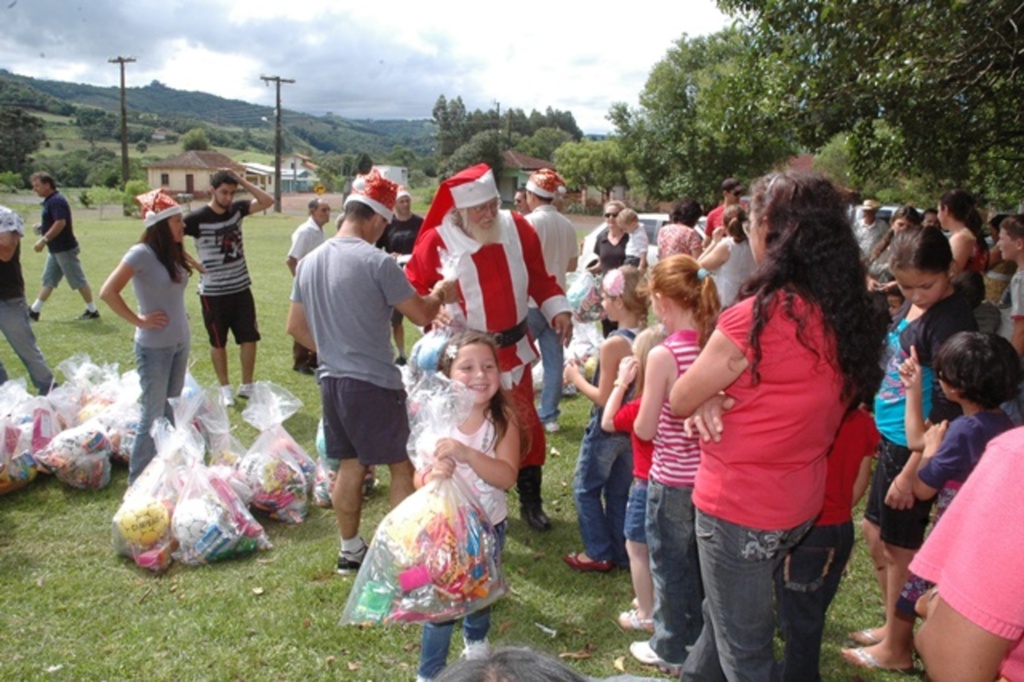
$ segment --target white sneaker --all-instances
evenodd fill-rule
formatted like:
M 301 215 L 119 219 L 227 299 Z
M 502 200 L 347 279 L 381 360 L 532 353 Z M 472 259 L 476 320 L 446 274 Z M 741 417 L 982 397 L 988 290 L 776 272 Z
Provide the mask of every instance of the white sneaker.
M 558 422 L 552 421 L 553 422 L 548 422 L 544 424 L 544 430 L 548 433 L 556 433 L 560 431 L 560 426 Z
M 231 385 L 222 385 L 220 388 L 220 394 L 222 402 L 225 406 L 233 406 L 235 403 L 235 401 Z
M 680 664 L 672 664 L 660 658 L 657 653 L 653 651 L 648 641 L 633 642 L 629 648 L 631 655 L 638 661 L 646 665 L 656 666 L 660 671 L 675 675 L 679 675 L 682 667 Z
M 471 642 L 464 639 L 464 648 L 460 658 L 468 660 L 484 660 L 488 658 L 490 654 L 490 648 L 487 639 L 479 641 Z
M 253 391 L 253 384 L 241 384 L 237 394 L 238 398 L 244 399 L 248 400 L 252 395 Z

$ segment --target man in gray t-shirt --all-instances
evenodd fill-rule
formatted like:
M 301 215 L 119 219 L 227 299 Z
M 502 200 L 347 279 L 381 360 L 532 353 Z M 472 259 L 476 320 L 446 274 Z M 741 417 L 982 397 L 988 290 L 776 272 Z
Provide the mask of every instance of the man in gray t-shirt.
M 345 203 L 341 225 L 336 236 L 298 262 L 286 328 L 296 341 L 318 353 L 326 456 L 340 461 L 332 498 L 341 537 L 338 572 L 357 571 L 366 553 L 366 544 L 359 534 L 363 479 L 368 465 L 387 465 L 391 473 L 390 501 L 393 508 L 413 491 L 413 468 L 406 454 L 409 427 L 400 373 L 392 360 L 389 341 L 391 315 L 395 308 L 417 325 L 430 324 L 447 298 L 454 293 L 455 282 L 439 282 L 428 296 L 418 296 L 393 258 L 374 247 L 391 218 L 398 186 L 375 171 L 358 179 Z

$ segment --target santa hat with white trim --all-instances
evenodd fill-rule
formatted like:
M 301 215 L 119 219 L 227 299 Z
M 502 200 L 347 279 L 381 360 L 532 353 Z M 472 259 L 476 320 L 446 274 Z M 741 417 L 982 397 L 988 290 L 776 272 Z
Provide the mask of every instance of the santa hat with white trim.
M 368 174 L 359 176 L 353 181 L 352 191 L 344 201 L 344 207 L 354 200 L 370 207 L 389 222 L 392 218 L 399 185 L 394 182 L 382 176 L 375 167 Z
M 528 180 L 526 187 L 527 190 L 545 199 L 553 199 L 557 194 L 566 194 L 566 183 L 557 172 L 549 168 L 542 168 L 533 173 Z
M 426 215 L 418 236 L 417 241 L 423 238 L 425 234 L 439 226 L 452 208 L 462 209 L 474 207 L 500 198 L 492 169 L 485 162 L 462 170 L 441 183 Z
M 147 229 L 172 216 L 183 214 L 183 208 L 164 190 L 160 188 L 135 197 L 135 201 L 139 204 L 144 224 Z

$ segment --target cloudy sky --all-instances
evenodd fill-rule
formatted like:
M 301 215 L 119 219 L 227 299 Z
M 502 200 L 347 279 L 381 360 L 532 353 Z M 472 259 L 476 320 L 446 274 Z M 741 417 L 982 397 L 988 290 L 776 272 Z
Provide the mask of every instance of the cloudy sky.
M 651 68 L 683 33 L 694 36 L 715 32 L 729 23 L 711 0 L 689 0 L 673 3 L 638 0 L 623 4 L 593 3 L 584 11 L 578 3 L 487 3 L 458 0 L 430 3 L 419 0 L 365 1 L 189 0 L 0 0 L 0 67 L 27 76 L 108 86 L 119 83 L 118 67 L 106 61 L 115 56 L 133 56 L 139 61 L 127 67 L 128 86 L 142 86 L 155 79 L 177 89 L 202 91 L 259 104 L 274 105 L 274 89 L 259 79 L 263 74 L 296 80 L 282 89 L 283 107 L 318 114 L 330 111 L 349 118 L 429 118 L 438 95 L 461 96 L 470 110 L 494 107 L 544 110 L 548 106 L 572 112 L 584 133 L 608 132 L 606 115 L 612 103 L 622 100 L 634 106 Z

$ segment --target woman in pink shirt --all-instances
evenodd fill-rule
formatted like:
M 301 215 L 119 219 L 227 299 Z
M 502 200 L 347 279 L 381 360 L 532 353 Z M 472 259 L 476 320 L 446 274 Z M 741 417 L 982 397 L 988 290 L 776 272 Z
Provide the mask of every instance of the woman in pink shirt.
M 863 284 L 865 273 L 840 193 L 824 176 L 789 172 L 764 177 L 754 185 L 749 238 L 758 267 L 740 292 L 740 301 L 720 315 L 715 332 L 691 368 L 676 381 L 669 398 L 675 414 L 693 416 L 698 426 L 719 419 L 716 438 L 704 442 L 692 500 L 697 509 L 696 530 L 704 592 L 704 628 L 684 666 L 685 678 L 770 680 L 774 659 L 773 574 L 788 550 L 806 533 L 823 506 L 827 455 L 844 414 L 856 396 L 872 391 L 881 379 L 880 357 L 885 319 L 878 315 Z M 714 418 L 712 407 L 724 407 L 729 408 Z

